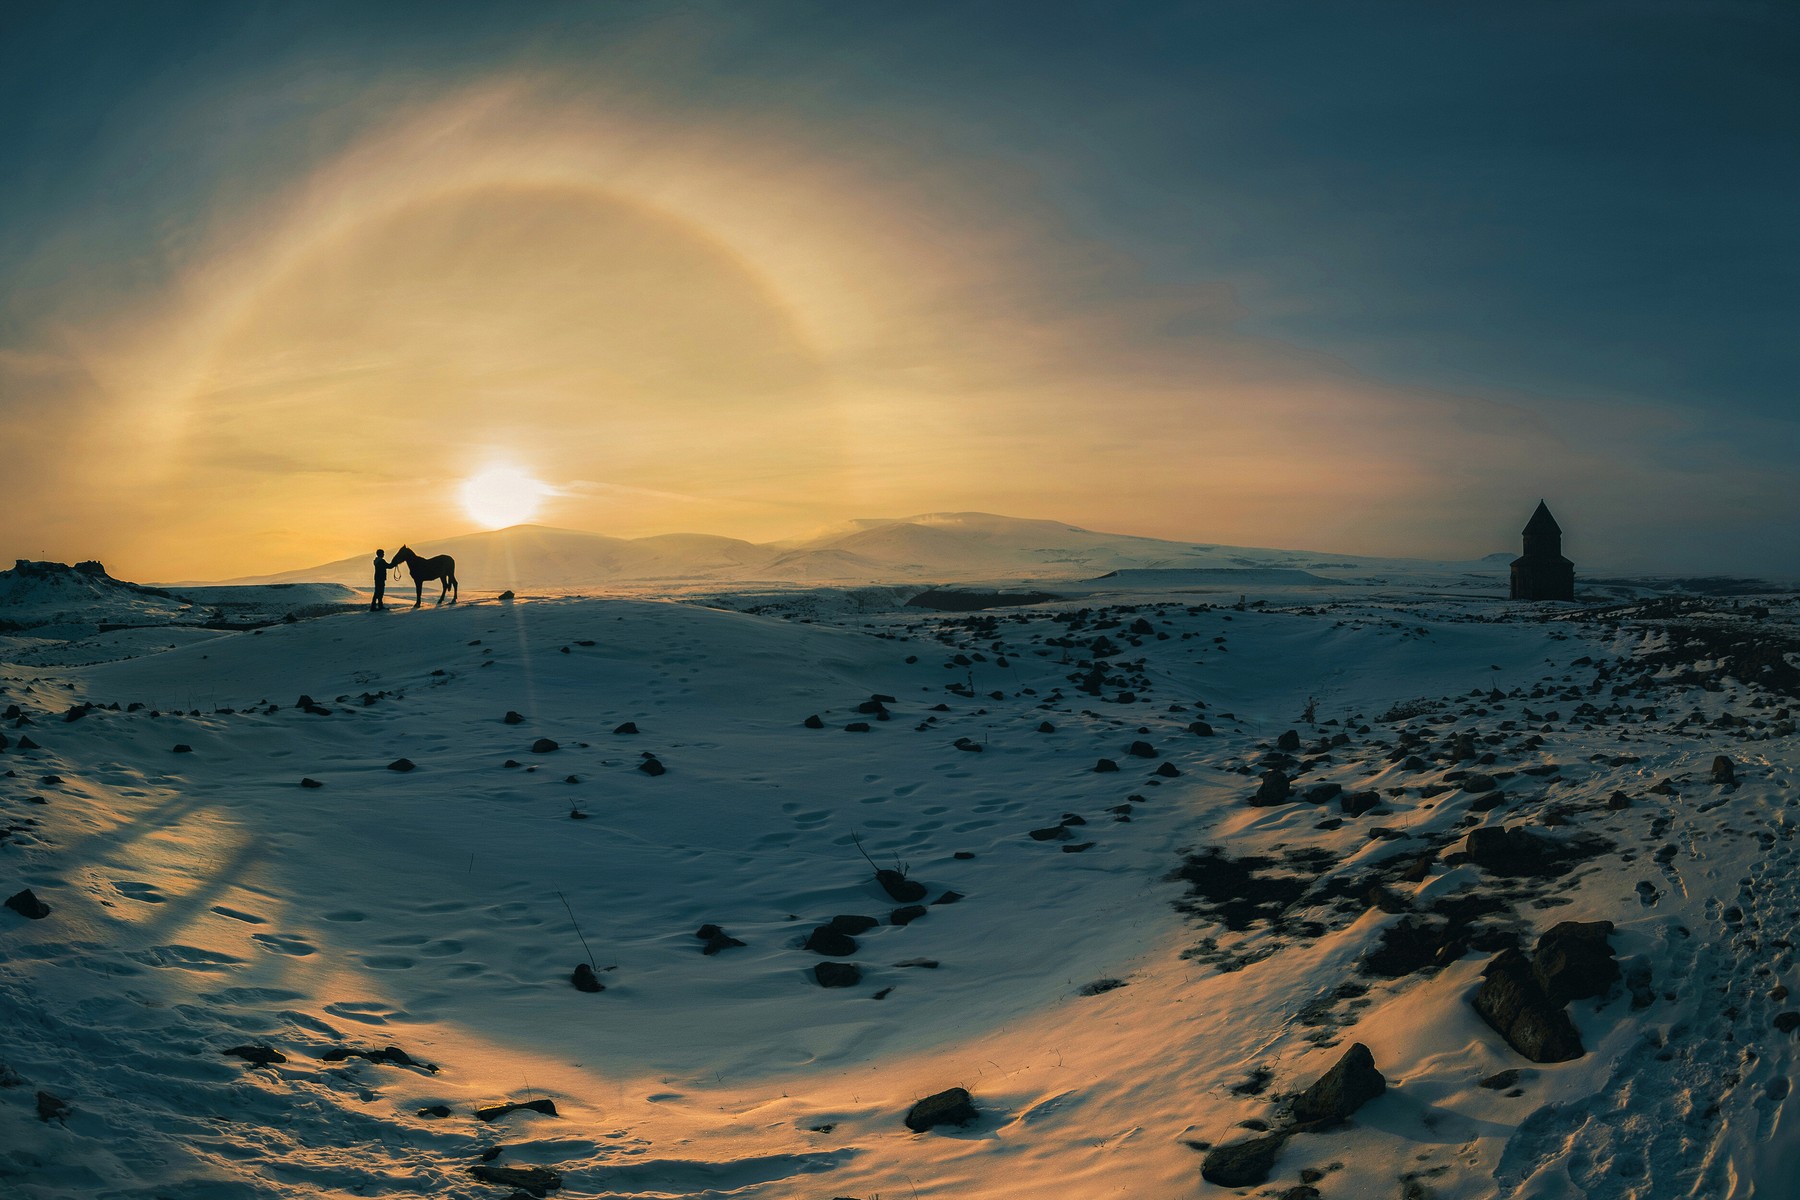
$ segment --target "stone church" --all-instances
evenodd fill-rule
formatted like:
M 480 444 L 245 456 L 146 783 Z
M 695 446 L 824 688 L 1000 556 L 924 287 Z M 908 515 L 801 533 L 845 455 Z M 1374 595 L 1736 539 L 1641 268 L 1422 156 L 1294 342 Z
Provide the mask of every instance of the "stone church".
M 1511 562 L 1511 598 L 1515 600 L 1574 600 L 1574 568 L 1572 562 L 1561 555 L 1562 531 L 1544 502 L 1540 503 L 1523 531 L 1523 555 Z

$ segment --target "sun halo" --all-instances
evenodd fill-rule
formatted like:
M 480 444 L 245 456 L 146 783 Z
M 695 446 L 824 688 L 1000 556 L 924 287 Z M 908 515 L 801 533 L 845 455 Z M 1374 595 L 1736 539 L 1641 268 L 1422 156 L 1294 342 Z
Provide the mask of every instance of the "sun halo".
M 535 516 L 549 490 L 545 484 L 518 468 L 504 466 L 488 468 L 467 479 L 460 488 L 460 499 L 467 515 L 486 529 L 498 529 L 527 522 Z

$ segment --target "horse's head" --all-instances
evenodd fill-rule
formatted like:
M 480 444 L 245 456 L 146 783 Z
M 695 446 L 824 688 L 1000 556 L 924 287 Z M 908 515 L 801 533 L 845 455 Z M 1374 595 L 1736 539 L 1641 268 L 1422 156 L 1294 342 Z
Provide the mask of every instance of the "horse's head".
M 398 565 L 414 557 L 413 553 L 407 545 L 402 545 L 389 560 L 390 563 Z

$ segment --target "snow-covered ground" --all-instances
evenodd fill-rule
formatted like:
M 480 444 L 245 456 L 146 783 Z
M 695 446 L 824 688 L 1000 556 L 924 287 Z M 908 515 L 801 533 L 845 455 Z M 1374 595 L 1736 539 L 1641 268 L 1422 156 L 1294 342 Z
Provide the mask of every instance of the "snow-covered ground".
M 1066 600 L 968 614 L 923 612 L 871 590 L 682 603 L 586 597 L 341 615 L 53 655 L 23 635 L 0 652 L 0 735 L 0 894 L 29 888 L 49 915 L 0 914 L 0 1196 L 28 1198 L 511 1196 L 504 1167 L 551 1167 L 564 1197 L 1004 1197 L 1250 1194 L 1336 1197 L 1791 1196 L 1800 1141 L 1790 1115 L 1792 930 L 1800 911 L 1791 788 L 1800 610 L 1790 598 L 1536 607 L 1387 576 L 1378 586 L 1125 578 Z M 1469 1004 L 1492 957 L 1566 920 L 1608 920 L 1622 978 L 1568 1008 L 1586 1052 L 1572 1061 L 1534 1064 L 1509 1047 Z M 1293 1134 L 1263 1185 L 1229 1189 L 1201 1180 L 1209 1151 L 1289 1125 L 1285 1104 L 1358 1042 L 1389 1085 L 1337 1128 Z M 1464 842 L 1471 829 L 1529 826 L 1572 861 L 1508 876 Z M 972 1094 L 976 1121 L 914 1134 L 902 1121 L 915 1100 L 956 1086 Z M 841 958 L 803 948 L 835 916 L 872 917 Z M 915 920 L 879 886 L 864 853 L 925 888 Z M 1292 800 L 1251 804 L 1269 768 L 1292 778 Z M 855 964 L 853 986 L 820 987 L 822 963 Z M 326 1056 L 393 1046 L 410 1062 Z M 705 954 L 705 924 L 745 944 Z M 554 1101 L 484 1121 L 483 1105 Z M 282 1056 L 257 1066 L 225 1051 L 246 1046 Z M 604 991 L 570 985 L 589 961 Z M 1737 782 L 1712 782 L 1722 754 Z

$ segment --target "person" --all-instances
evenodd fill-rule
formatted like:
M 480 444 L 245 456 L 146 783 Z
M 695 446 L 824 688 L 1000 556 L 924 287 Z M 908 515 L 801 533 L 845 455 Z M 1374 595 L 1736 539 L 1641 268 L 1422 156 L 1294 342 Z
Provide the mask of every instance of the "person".
M 370 606 L 370 611 L 386 611 L 384 600 L 386 578 L 390 565 L 384 558 L 384 549 L 377 548 L 373 562 L 374 580 L 374 591 Z

